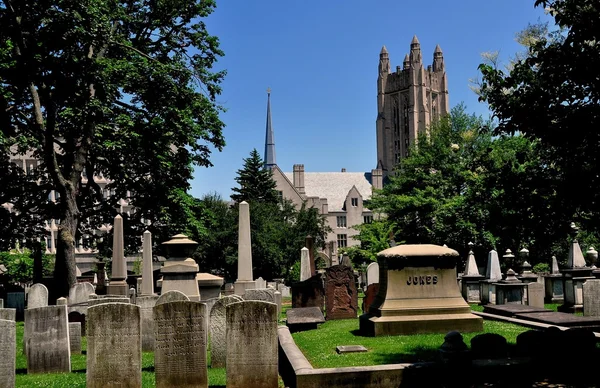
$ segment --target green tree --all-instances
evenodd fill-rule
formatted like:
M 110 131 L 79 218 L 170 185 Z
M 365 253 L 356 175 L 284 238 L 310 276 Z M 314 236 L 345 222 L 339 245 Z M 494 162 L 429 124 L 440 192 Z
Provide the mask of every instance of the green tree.
M 369 261 L 377 261 L 377 254 L 382 251 L 390 247 L 390 242 L 391 238 L 395 237 L 395 232 L 396 226 L 388 219 L 383 219 L 371 222 L 354 226 L 352 227 L 360 232 L 352 238 L 359 241 L 361 245 L 338 249 L 339 253 L 348 255 L 352 261 L 356 266 Z M 398 244 L 402 242 L 395 242 Z
M 264 163 L 257 150 L 253 149 L 248 158 L 244 158 L 244 164 L 243 168 L 237 171 L 237 175 L 235 179 L 239 186 L 232 188 L 233 193 L 230 197 L 238 203 L 244 201 L 248 202 L 252 201 L 270 203 L 278 203 L 278 196 L 275 189 L 276 185 L 270 169 L 264 167 Z
M 30 151 L 41 162 L 28 177 L 27 182 L 36 182 L 35 203 L 16 202 L 16 214 L 42 211 L 45 218 L 60 218 L 55 274 L 58 295 L 65 295 L 75 282 L 74 242 L 78 235 L 89 232 L 102 221 L 110 222 L 120 199 L 129 196 L 132 205 L 138 210 L 130 222 L 141 225 L 142 217 L 151 230 L 165 227 L 161 216 L 177 206 L 175 190 L 187 190 L 194 165 L 209 166 L 210 145 L 219 150 L 224 146 L 219 106 L 215 101 L 224 72 L 216 72 L 211 68 L 221 54 L 216 37 L 209 35 L 203 19 L 214 10 L 215 1 L 161 0 L 155 2 L 91 0 L 72 2 L 56 0 L 46 2 L 2 0 L 0 4 L 0 103 L 1 151 L 21 154 Z M 44 203 L 51 188 L 61 196 L 54 207 Z M 102 176 L 111 182 L 104 193 L 93 180 L 93 176 Z M 2 177 L 1 187 L 5 190 L 16 182 Z
M 543 152 L 544 163 L 556 167 L 557 195 L 561 199 L 561 229 L 567 230 L 572 219 L 581 223 L 584 229 L 600 231 L 600 175 L 600 156 L 597 151 L 600 146 L 600 137 L 597 129 L 600 124 L 600 94 L 597 65 L 600 60 L 600 4 L 594 0 L 536 0 L 535 7 L 545 7 L 556 23 L 557 30 L 548 32 L 544 31 L 529 43 L 526 55 L 518 58 L 509 69 L 501 69 L 488 63 L 479 66 L 482 76 L 480 100 L 487 102 L 498 120 L 497 134 L 510 134 L 518 132 L 530 139 L 540 142 Z

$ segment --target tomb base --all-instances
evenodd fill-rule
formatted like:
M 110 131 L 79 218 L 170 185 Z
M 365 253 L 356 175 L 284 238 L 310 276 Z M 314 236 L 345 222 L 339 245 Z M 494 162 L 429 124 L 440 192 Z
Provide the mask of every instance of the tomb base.
M 237 280 L 234 284 L 234 294 L 240 296 L 244 296 L 247 289 L 255 289 L 256 287 L 255 281 L 245 281 Z
M 129 288 L 128 285 L 125 280 L 121 281 L 111 281 L 109 285 L 106 288 L 106 292 L 111 295 L 119 295 L 128 296 L 128 292 Z
M 200 301 L 200 294 L 198 284 L 196 277 L 198 270 L 198 266 L 193 259 L 189 258 L 182 261 L 167 261 L 162 267 L 161 272 L 163 276 L 161 294 L 174 290 L 182 292 L 192 301 Z
M 369 314 L 365 314 L 359 317 L 360 333 L 367 336 L 406 335 L 432 333 L 446 333 L 450 330 L 455 330 L 462 333 L 469 332 L 479 332 L 483 331 L 483 319 L 471 313 L 464 313 L 462 314 L 440 314 L 422 315 L 390 316 L 376 317 Z
M 549 274 L 544 276 L 545 286 L 545 303 L 564 303 L 564 296 L 562 274 Z

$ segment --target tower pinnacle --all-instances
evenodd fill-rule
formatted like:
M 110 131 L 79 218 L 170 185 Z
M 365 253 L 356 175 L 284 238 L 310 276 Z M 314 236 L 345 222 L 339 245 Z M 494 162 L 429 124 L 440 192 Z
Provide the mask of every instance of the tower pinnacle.
M 270 168 L 276 165 L 274 134 L 272 127 L 271 118 L 270 97 L 271 91 L 270 86 L 267 90 L 268 97 L 267 106 L 266 136 L 265 139 L 264 167 Z

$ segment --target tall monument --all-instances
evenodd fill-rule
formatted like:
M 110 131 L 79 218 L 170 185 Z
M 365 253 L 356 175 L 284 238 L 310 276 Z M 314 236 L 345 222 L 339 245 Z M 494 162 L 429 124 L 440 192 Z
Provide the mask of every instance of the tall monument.
M 425 68 L 423 64 L 420 43 L 415 35 L 410 46 L 410 53 L 405 56 L 402 67 L 396 66 L 395 72 L 391 72 L 389 55 L 385 46 L 381 49 L 377 85 L 377 106 L 378 112 L 376 124 L 377 142 L 377 169 L 382 169 L 384 177 L 390 175 L 398 161 L 407 156 L 410 147 L 418 137 L 418 134 L 426 131 L 432 122 L 450 112 L 449 105 L 447 80 L 443 55 L 441 48 L 437 44 L 433 56 L 433 64 Z

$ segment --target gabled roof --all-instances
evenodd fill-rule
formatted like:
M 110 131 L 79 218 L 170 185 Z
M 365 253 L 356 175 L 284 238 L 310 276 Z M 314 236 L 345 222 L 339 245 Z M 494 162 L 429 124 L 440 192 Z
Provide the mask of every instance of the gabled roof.
M 328 211 L 342 211 L 346 197 L 354 185 L 364 200 L 370 198 L 372 193 L 371 174 L 362 172 L 304 172 L 304 179 L 305 191 L 307 197 L 313 197 L 326 198 L 328 203 Z M 293 172 L 284 172 L 285 176 L 291 181 L 293 181 Z

